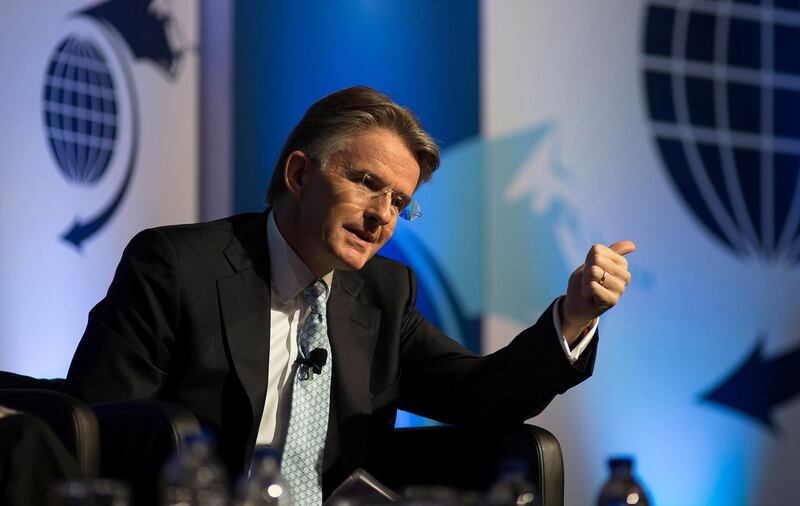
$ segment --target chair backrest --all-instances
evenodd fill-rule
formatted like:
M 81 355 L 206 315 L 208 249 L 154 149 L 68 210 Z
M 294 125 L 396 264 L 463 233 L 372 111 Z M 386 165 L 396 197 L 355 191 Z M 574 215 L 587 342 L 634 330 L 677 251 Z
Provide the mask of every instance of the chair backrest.
M 63 392 L 64 379 L 39 379 L 0 370 L 0 404 L 35 415 L 45 421 L 77 460 L 84 475 L 90 478 L 99 476 L 121 480 L 131 487 L 135 506 L 150 506 L 157 503 L 157 488 L 160 469 L 167 458 L 180 449 L 186 436 L 200 431 L 200 424 L 192 413 L 177 404 L 155 400 L 123 400 L 88 405 Z
M 464 490 L 487 491 L 497 478 L 500 462 L 507 459 L 522 459 L 528 463 L 529 479 L 537 488 L 543 506 L 564 506 L 564 473 L 562 452 L 558 441 L 550 432 L 537 426 L 521 424 L 517 426 L 497 428 L 453 427 L 449 426 L 401 429 L 395 430 L 386 455 L 376 470 L 376 476 L 392 488 L 397 489 L 411 485 L 444 485 Z
M 13 409 L 31 414 L 39 418 L 47 424 L 74 457 L 82 473 L 88 478 L 97 477 L 100 467 L 100 449 L 98 421 L 92 409 L 80 400 L 58 391 L 35 388 L 0 388 L 0 403 Z
M 91 404 L 99 422 L 101 438 L 101 476 L 123 481 L 131 487 L 133 494 L 133 506 L 151 506 L 158 503 L 158 489 L 160 472 L 165 461 L 181 448 L 187 435 L 198 433 L 202 429 L 195 416 L 185 408 L 179 405 L 159 400 L 127 400 Z

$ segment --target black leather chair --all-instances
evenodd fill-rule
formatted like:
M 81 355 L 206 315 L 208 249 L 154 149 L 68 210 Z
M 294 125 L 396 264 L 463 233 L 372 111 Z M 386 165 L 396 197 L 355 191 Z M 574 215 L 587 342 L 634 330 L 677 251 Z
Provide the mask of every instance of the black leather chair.
M 35 415 L 47 423 L 77 461 L 83 474 L 89 478 L 99 477 L 116 479 L 128 484 L 133 492 L 133 503 L 140 506 L 157 504 L 157 489 L 160 470 L 167 458 L 179 449 L 186 435 L 200 431 L 196 417 L 182 406 L 155 400 L 138 400 L 102 403 L 89 405 L 60 391 L 64 380 L 46 380 L 0 371 L 0 404 Z
M 415 485 L 443 485 L 463 490 L 486 492 L 497 478 L 499 463 L 507 459 L 521 459 L 528 463 L 528 478 L 537 490 L 542 506 L 564 506 L 564 469 L 561 449 L 556 437 L 541 427 L 525 424 L 508 427 L 488 427 L 484 428 L 444 426 L 438 427 L 399 429 L 394 432 L 387 455 L 377 476 L 391 488 L 396 490 Z
M 100 429 L 101 464 L 101 477 L 122 480 L 132 488 L 134 505 L 147 506 L 158 504 L 158 488 L 161 469 L 168 458 L 180 449 L 186 436 L 199 432 L 201 428 L 195 416 L 185 408 L 176 404 L 154 400 L 132 400 L 117 402 L 98 403 L 90 405 L 98 418 Z
M 89 406 L 59 391 L 63 380 L 41 380 L 0 371 L 0 403 L 40 416 L 46 420 L 79 461 L 87 476 L 119 479 L 129 484 L 134 492 L 134 505 L 157 504 L 157 490 L 160 468 L 169 456 L 180 448 L 185 436 L 198 431 L 200 427 L 194 415 L 181 406 L 161 401 L 145 400 L 100 403 Z M 528 462 L 529 478 L 536 488 L 543 506 L 563 506 L 564 470 L 560 445 L 551 433 L 537 426 L 523 424 L 509 427 L 458 427 L 446 426 L 394 430 L 383 459 L 373 471 L 376 477 L 396 491 L 414 485 L 443 485 L 463 490 L 486 491 L 497 478 L 499 462 L 513 457 Z
M 76 461 L 82 474 L 89 478 L 97 477 L 100 470 L 100 442 L 98 421 L 92 409 L 77 399 L 61 392 L 37 388 L 0 388 L 0 404 L 16 410 L 34 415 L 46 423 Z

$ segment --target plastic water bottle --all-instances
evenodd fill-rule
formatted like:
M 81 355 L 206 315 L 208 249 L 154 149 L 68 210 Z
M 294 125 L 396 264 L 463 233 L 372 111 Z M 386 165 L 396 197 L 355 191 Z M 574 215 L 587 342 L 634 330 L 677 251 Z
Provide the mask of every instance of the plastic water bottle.
M 603 486 L 597 501 L 597 506 L 650 506 L 650 502 L 643 487 L 633 474 L 633 467 L 634 459 L 631 457 L 610 458 L 608 462 L 611 473 L 610 477 Z
M 497 480 L 489 490 L 487 501 L 490 506 L 534 506 L 540 504 L 534 485 L 528 479 L 528 465 L 526 461 L 519 459 L 509 459 L 500 462 L 500 467 Z
M 279 469 L 279 456 L 277 451 L 270 447 L 258 447 L 255 452 L 249 476 L 245 475 L 240 478 L 236 491 L 236 506 L 260 506 L 275 505 L 284 506 L 293 504 L 291 492 Z
M 214 455 L 211 435 L 204 433 L 198 433 L 187 437 L 182 448 L 168 460 L 162 471 L 161 478 L 161 506 L 228 506 L 228 482 L 226 472 Z

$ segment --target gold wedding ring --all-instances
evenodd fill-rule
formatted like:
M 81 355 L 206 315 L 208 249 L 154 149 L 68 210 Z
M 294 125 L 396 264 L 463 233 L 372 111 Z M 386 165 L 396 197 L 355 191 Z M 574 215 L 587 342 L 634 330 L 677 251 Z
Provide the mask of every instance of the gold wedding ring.
M 607 272 L 608 271 L 603 270 L 603 274 L 599 282 L 600 285 L 603 285 L 606 278 Z

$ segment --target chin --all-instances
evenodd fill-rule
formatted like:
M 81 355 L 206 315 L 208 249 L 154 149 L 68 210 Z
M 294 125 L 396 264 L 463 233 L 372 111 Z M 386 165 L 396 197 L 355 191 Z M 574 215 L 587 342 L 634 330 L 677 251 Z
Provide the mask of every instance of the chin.
M 343 267 L 342 271 L 343 270 L 359 270 L 365 266 L 366 262 L 372 257 L 363 257 L 359 258 L 352 258 L 342 259 L 341 263 L 342 263 Z
M 336 260 L 336 269 L 343 270 L 360 270 L 376 253 L 379 248 L 374 244 L 356 243 L 351 243 L 346 240 L 333 246 L 330 251 Z
M 339 259 L 337 269 L 344 270 L 359 270 L 374 256 L 375 252 L 366 252 L 346 251 L 336 257 Z

